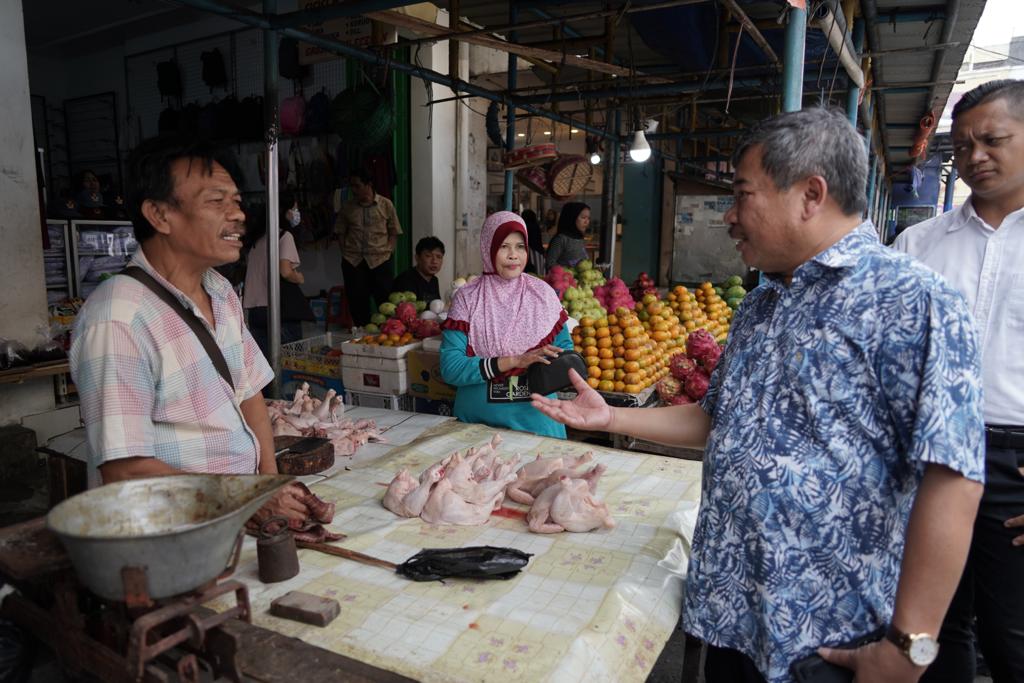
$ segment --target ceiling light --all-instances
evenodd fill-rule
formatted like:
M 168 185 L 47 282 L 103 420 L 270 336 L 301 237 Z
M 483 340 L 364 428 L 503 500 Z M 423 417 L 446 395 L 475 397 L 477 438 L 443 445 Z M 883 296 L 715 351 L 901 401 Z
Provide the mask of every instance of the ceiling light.
M 543 131 L 543 134 L 547 136 L 550 136 L 552 134 L 551 131 Z
M 601 157 L 599 153 L 595 152 L 590 155 L 590 163 L 593 165 L 598 165 L 601 161 Z
M 517 137 L 525 137 L 525 133 L 519 132 L 521 133 L 517 133 Z
M 630 158 L 636 162 L 644 162 L 650 158 L 651 154 L 651 148 L 642 130 L 637 130 L 634 135 L 634 138 L 629 151 Z
M 574 134 L 579 133 L 579 130 L 575 128 L 570 129 L 570 133 Z

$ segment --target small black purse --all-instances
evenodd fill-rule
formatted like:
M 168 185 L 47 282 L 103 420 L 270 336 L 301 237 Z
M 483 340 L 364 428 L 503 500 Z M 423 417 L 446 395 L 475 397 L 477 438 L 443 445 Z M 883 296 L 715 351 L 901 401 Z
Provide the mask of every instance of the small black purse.
M 574 351 L 563 350 L 557 357 L 551 358 L 549 364 L 537 362 L 530 365 L 527 371 L 527 379 L 531 392 L 543 395 L 554 393 L 572 387 L 568 374 L 568 369 L 574 369 L 581 377 L 586 378 L 587 374 L 587 366 L 582 356 Z

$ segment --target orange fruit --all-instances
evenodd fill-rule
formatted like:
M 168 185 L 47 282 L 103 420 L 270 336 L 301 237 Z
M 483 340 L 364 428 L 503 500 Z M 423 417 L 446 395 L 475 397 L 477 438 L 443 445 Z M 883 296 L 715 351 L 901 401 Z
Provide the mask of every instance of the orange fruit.
M 628 373 L 636 373 L 640 368 L 639 364 L 636 360 L 625 362 L 623 369 Z
M 584 360 L 588 367 L 595 367 L 599 365 L 600 359 L 595 356 L 585 356 Z
M 609 392 L 614 391 L 614 382 L 610 380 L 602 380 L 597 387 L 599 391 Z
M 622 334 L 615 334 L 611 337 L 612 341 L 612 345 L 616 347 L 621 347 L 623 344 L 625 339 Z
M 626 362 L 623 357 L 618 356 L 614 358 L 614 368 L 623 368 Z
M 613 359 L 613 354 L 611 348 L 602 348 L 598 350 L 598 357 L 602 359 Z
M 600 318 L 595 321 L 594 326 L 598 329 L 607 328 L 610 324 L 607 318 Z
M 613 347 L 612 343 L 611 338 L 606 336 L 602 338 L 597 339 L 597 345 L 598 349 L 609 349 Z
M 626 393 L 637 394 L 641 392 L 645 388 L 638 384 L 634 384 L 624 383 L 624 390 Z
M 598 364 L 598 368 L 601 370 L 609 370 L 615 368 L 615 363 L 614 359 L 599 359 Z
M 592 336 L 587 336 L 583 338 L 582 343 L 583 346 L 596 346 L 596 338 Z
M 597 328 L 595 337 L 599 340 L 606 338 L 610 338 L 611 334 L 609 329 L 606 325 L 606 327 Z
M 630 385 L 637 384 L 641 382 L 643 378 L 639 373 L 635 372 L 629 372 L 624 374 L 622 380 L 625 384 Z
M 596 329 L 592 326 L 584 326 L 580 325 L 580 332 L 581 336 L 586 337 L 595 337 L 596 333 Z
M 602 370 L 600 378 L 603 381 L 614 381 L 614 370 L 608 370 Z
M 581 327 L 593 327 L 594 323 L 594 319 L 590 317 L 582 317 L 579 322 Z
M 614 384 L 614 391 L 617 392 L 622 392 L 625 390 L 625 386 L 624 382 L 620 381 L 615 381 Z
M 627 362 L 632 361 L 638 361 L 642 355 L 642 351 L 639 349 L 633 348 L 635 349 L 627 349 L 624 354 L 624 358 Z
M 587 380 L 588 385 L 592 388 L 597 389 L 600 383 L 599 379 L 590 376 Z
M 597 347 L 593 345 L 583 347 L 583 355 L 587 357 L 597 357 L 599 351 Z
M 588 369 L 588 377 L 593 378 L 599 378 L 602 372 L 600 368 L 595 366 L 589 366 Z

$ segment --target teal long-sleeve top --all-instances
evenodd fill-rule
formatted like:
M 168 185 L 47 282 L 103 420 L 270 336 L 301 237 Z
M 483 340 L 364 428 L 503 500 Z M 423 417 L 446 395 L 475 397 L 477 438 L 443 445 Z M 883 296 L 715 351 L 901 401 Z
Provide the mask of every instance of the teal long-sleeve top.
M 454 416 L 463 422 L 486 424 L 495 427 L 534 433 L 538 435 L 565 439 L 566 435 L 565 427 L 533 408 L 529 401 L 512 403 L 492 403 L 488 401 L 487 382 L 482 374 L 480 366 L 481 358 L 466 355 L 467 335 L 462 331 L 444 330 L 440 355 L 441 371 L 444 381 L 456 387 L 456 397 L 454 407 Z M 565 325 L 552 343 L 559 347 L 570 351 L 573 347 L 571 337 Z

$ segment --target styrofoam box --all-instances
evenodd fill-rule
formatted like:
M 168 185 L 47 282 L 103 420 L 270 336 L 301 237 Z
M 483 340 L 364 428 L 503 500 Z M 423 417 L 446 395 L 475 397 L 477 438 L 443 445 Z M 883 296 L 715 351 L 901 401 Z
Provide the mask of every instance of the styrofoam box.
M 395 395 L 404 394 L 408 391 L 409 383 L 409 377 L 406 364 L 400 371 L 385 370 L 383 365 L 376 368 L 342 366 L 342 379 L 346 390 L 351 391 Z M 386 359 L 376 359 L 382 363 L 395 361 Z
M 406 372 L 408 367 L 408 356 L 396 359 L 392 358 L 385 358 L 373 356 L 366 356 L 348 355 L 342 355 L 341 364 L 342 369 L 348 368 L 355 369 L 365 369 L 377 371 L 394 372 Z
M 423 342 L 417 341 L 412 343 L 400 346 L 387 346 L 368 344 L 361 344 L 354 342 L 345 342 L 342 346 L 343 354 L 347 355 L 362 356 L 370 356 L 394 359 L 402 358 L 411 350 L 420 348 Z
M 412 411 L 413 403 L 412 397 L 405 395 L 389 395 L 383 394 L 348 391 L 345 399 L 347 404 L 353 406 L 373 408 L 380 408 L 393 410 Z

